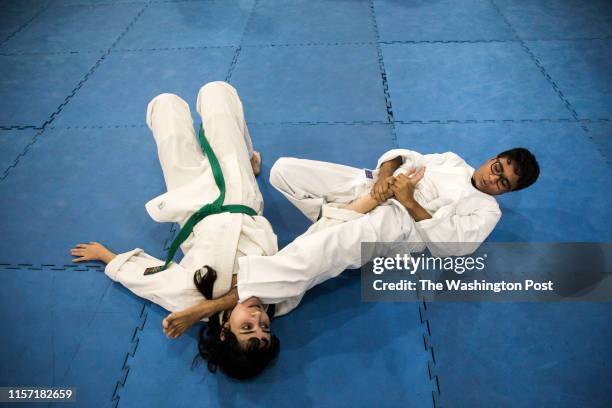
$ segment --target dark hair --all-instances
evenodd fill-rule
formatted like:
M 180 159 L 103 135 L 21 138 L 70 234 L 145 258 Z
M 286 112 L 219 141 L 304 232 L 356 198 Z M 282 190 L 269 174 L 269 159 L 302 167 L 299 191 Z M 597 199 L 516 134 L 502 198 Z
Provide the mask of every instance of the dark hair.
M 527 148 L 517 147 L 498 154 L 497 158 L 508 158 L 514 166 L 514 173 L 519 176 L 516 187 L 511 191 L 517 191 L 525 188 L 533 184 L 538 178 L 540 171 L 539 165 L 534 155 Z
M 198 347 L 200 357 L 207 361 L 208 371 L 215 373 L 219 367 L 229 377 L 240 379 L 247 379 L 253 377 L 263 371 L 267 366 L 278 354 L 280 350 L 280 341 L 275 335 L 271 336 L 270 342 L 264 341 L 257 338 L 252 338 L 248 340 L 246 348 L 242 348 L 233 332 L 223 326 L 220 317 L 223 317 L 224 324 L 229 315 L 217 313 L 209 317 L 208 324 L 200 328 Z M 216 272 L 213 268 L 205 266 L 194 274 L 194 283 L 197 289 L 208 299 L 212 299 L 212 288 L 217 276 Z M 275 305 L 270 305 L 267 312 L 272 320 L 275 310 Z M 194 359 L 195 364 L 198 355 Z M 223 340 L 220 338 L 223 333 Z M 202 270 L 206 270 L 205 275 Z

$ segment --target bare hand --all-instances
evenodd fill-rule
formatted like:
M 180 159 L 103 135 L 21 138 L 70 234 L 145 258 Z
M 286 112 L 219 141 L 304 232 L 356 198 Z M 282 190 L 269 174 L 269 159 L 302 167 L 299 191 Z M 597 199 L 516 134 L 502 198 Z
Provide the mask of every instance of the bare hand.
M 393 193 L 396 199 L 406 207 L 414 201 L 414 191 L 419 181 L 423 178 L 425 171 L 425 167 L 420 168 L 417 172 L 415 168 L 410 169 L 407 173 L 398 175 L 390 185 L 390 189 Z
M 200 320 L 204 318 L 208 318 L 215 312 L 207 306 L 212 302 L 205 300 L 198 304 L 181 311 L 171 313 L 163 320 L 162 325 L 163 331 L 166 336 L 173 339 L 180 336 L 192 326 Z
M 393 193 L 390 188 L 391 183 L 393 182 L 394 178 L 392 175 L 387 177 L 380 177 L 376 182 L 371 190 L 370 195 L 380 203 L 381 203 L 392 197 L 393 197 Z
M 74 247 L 71 251 L 71 255 L 78 257 L 72 260 L 74 262 L 92 261 L 99 260 L 108 263 L 115 255 L 105 247 L 99 243 L 95 242 L 91 242 L 87 244 L 79 244 Z

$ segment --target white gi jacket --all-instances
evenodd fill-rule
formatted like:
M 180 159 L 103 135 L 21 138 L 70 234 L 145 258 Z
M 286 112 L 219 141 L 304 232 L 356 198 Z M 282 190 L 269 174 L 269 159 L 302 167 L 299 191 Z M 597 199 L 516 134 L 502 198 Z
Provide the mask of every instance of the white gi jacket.
M 501 212 L 494 197 L 481 192 L 470 183 L 474 169 L 455 153 L 432 154 L 424 155 L 406 149 L 395 149 L 384 154 L 379 160 L 373 179 L 367 179 L 364 170 L 330 163 L 288 158 L 279 159 L 272 169 L 270 182 L 307 216 L 314 221 L 320 214 L 321 218 L 303 234 L 272 257 L 249 256 L 239 259 L 238 291 L 240 302 L 257 295 L 265 303 L 277 303 L 277 315 L 287 313 L 297 306 L 306 291 L 316 285 L 339 274 L 346 269 L 359 267 L 377 254 L 361 254 L 361 242 L 388 242 L 409 243 L 410 251 L 423 251 L 426 245 L 434 256 L 465 255 L 473 252 L 488 236 L 500 218 Z M 354 199 L 369 193 L 375 181 L 381 164 L 401 156 L 404 163 L 396 170 L 395 175 L 415 167 L 427 166 L 424 177 L 416 186 L 414 199 L 431 214 L 432 218 L 416 222 L 397 200 L 391 199 L 366 215 L 339 208 Z M 461 245 L 443 245 L 446 243 L 460 243 Z
M 152 257 L 139 248 L 120 254 L 106 266 L 105 273 L 112 279 L 119 282 L 139 296 L 146 298 L 170 311 L 182 310 L 204 300 L 203 296 L 196 288 L 193 282 L 194 272 L 206 265 L 216 269 L 217 279 L 213 287 L 213 298 L 225 295 L 231 288 L 232 274 L 236 272 L 238 257 L 242 255 L 271 255 L 277 252 L 277 239 L 269 222 L 262 216 L 263 200 L 252 171 L 249 152 L 252 146 L 245 122 L 241 103 L 234 88 L 222 81 L 204 85 L 198 96 L 198 111 L 202 117 L 207 139 L 220 163 L 226 186 L 225 204 L 241 204 L 253 208 L 259 215 L 253 217 L 238 213 L 225 213 L 210 215 L 198 223 L 189 237 L 181 246 L 184 256 L 180 263 L 172 263 L 165 271 L 145 276 L 144 271 L 147 267 L 163 265 L 164 261 Z M 169 191 L 149 201 L 145 206 L 149 214 L 156 222 L 176 222 L 182 227 L 189 217 L 204 205 L 214 201 L 219 194 L 209 162 L 203 155 L 196 137 L 188 105 L 176 95 L 164 94 L 153 99 L 147 108 L 147 122 L 152 131 L 157 144 L 160 161 L 166 182 Z

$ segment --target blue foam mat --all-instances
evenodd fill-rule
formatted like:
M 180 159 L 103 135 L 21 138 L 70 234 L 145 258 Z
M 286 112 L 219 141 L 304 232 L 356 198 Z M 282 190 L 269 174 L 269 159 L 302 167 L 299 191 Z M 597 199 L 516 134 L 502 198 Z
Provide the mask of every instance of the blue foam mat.
M 611 192 L 599 189 L 600 182 L 608 177 L 610 170 L 596 146 L 577 123 L 544 123 L 453 124 L 403 125 L 398 128 L 398 145 L 425 153 L 445 151 L 456 152 L 475 168 L 502 151 L 519 146 L 527 147 L 534 152 L 541 166 L 541 176 L 537 183 L 526 190 L 498 197 L 502 210 L 502 218 L 490 238 L 495 241 L 548 242 L 563 241 L 609 241 L 612 237 L 612 211 L 609 204 L 612 199 Z M 586 204 L 590 215 L 576 223 L 576 216 L 584 211 Z M 551 197 L 556 197 L 560 203 L 550 203 Z M 583 170 L 589 173 L 586 178 Z
M 34 135 L 38 132 L 35 130 L 25 129 L 23 130 L 0 130 L 0 170 L 3 174 L 9 167 L 14 165 L 17 158 L 24 150 L 28 144 L 32 142 Z
M 381 41 L 463 41 L 486 40 L 510 40 L 514 38 L 514 34 L 508 25 L 504 23 L 503 17 L 489 1 L 473 0 L 466 0 L 459 2 L 451 0 L 446 0 L 431 2 L 405 2 L 394 0 L 375 0 L 374 2 Z
M 147 128 L 122 128 L 118 129 L 52 129 L 45 132 L 0 185 L 0 202 L 6 207 L 0 222 L 0 230 L 12 232 L 5 236 L 0 252 L 0 263 L 71 264 L 70 248 L 78 242 L 100 241 L 119 253 L 138 246 L 160 257 L 163 253 L 163 246 L 171 225 L 157 224 L 150 219 L 143 206 L 147 201 L 165 191 L 154 140 Z
M 0 56 L 0 97 L 3 102 L 0 111 L 0 125 L 5 126 L 28 125 L 41 126 L 65 101 L 84 78 L 100 57 L 99 53 L 82 53 L 78 54 L 57 54 Z
M 374 28 L 371 22 L 370 0 L 358 0 L 339 2 L 331 2 L 319 0 L 278 1 L 272 0 L 261 0 L 254 11 L 249 29 L 246 33 L 244 43 L 248 45 L 261 44 L 288 44 L 317 43 L 372 42 L 376 40 Z
M 547 73 L 553 77 L 556 84 L 576 111 L 579 118 L 612 118 L 612 71 L 610 64 L 612 57 L 612 39 L 607 40 L 579 41 L 535 41 L 527 42 L 528 46 L 546 69 Z
M 519 43 L 507 43 L 395 44 L 382 46 L 395 119 L 402 121 L 452 120 L 556 119 L 573 117 L 560 98 Z
M 238 46 L 240 42 L 255 0 L 234 1 L 184 2 L 174 4 L 170 3 L 151 3 L 142 16 L 117 47 L 120 49 L 160 48 L 169 47 L 227 46 Z
M 35 20 L 2 46 L 0 52 L 51 52 L 84 51 L 104 51 L 109 48 L 139 11 L 143 4 L 97 4 L 90 6 L 69 6 L 63 7 L 51 6 L 39 15 Z M 81 35 L 73 35 L 76 31 Z
M 432 341 L 436 357 L 436 373 L 440 379 L 440 406 L 457 407 L 609 407 L 612 402 L 609 390 L 612 385 L 611 369 L 609 362 L 612 358 L 612 327 L 609 323 L 612 303 L 568 303 L 564 304 L 506 303 L 453 303 L 436 302 L 427 305 L 431 323 Z
M 366 122 L 386 120 L 386 112 L 384 94 L 375 45 L 346 45 L 330 47 L 318 45 L 319 46 L 289 47 L 243 48 L 232 77 L 232 83 L 239 91 L 245 106 L 245 113 L 251 122 L 322 122 L 350 121 Z
M 314 289 L 307 294 L 301 306 L 289 316 L 274 321 L 273 330 L 281 340 L 281 353 L 277 361 L 259 376 L 249 382 L 237 382 L 219 374 L 209 374 L 202 363 L 190 370 L 193 357 L 197 354 L 195 328 L 176 341 L 170 341 L 162 334 L 161 321 L 168 313 L 154 306 L 150 312 L 144 330 L 139 336 L 138 352 L 129 361 L 130 369 L 125 388 L 121 390 L 119 407 L 145 406 L 150 407 L 191 407 L 194 401 L 210 407 L 284 406 L 290 398 L 292 406 L 300 407 L 319 406 L 397 406 L 430 407 L 432 386 L 427 375 L 427 363 L 429 356 L 423 345 L 423 328 L 420 322 L 417 303 L 387 304 L 363 303 L 359 301 L 360 292 L 359 273 L 348 272 L 343 275 Z
M 608 163 L 612 165 L 612 122 L 597 122 L 587 124 L 587 128 L 589 129 L 589 135 L 593 141 L 598 147 L 600 151 L 606 159 Z
M 155 96 L 161 93 L 176 93 L 194 106 L 199 88 L 207 82 L 224 79 L 230 66 L 234 53 L 233 48 L 208 48 L 202 49 L 163 50 L 144 52 L 113 52 L 107 57 L 61 113 L 53 124 L 57 126 L 96 126 L 117 125 L 144 125 L 147 104 Z M 197 114 L 193 109 L 192 114 L 195 119 Z
M 521 38 L 555 39 L 572 38 L 599 38 L 612 35 L 612 27 L 609 22 L 612 17 L 612 8 L 607 0 L 593 0 L 586 2 L 575 0 L 560 0 L 528 1 L 518 2 L 510 0 L 493 0 L 493 1 Z
M 99 270 L 56 270 L 46 267 L 39 270 L 29 270 L 23 267 L 16 269 L 0 268 L 0 289 L 3 301 L 0 305 L 4 322 L 12 330 L 3 330 L 0 336 L 2 344 L 0 351 L 4 367 L 10 368 L 0 373 L 0 382 L 5 386 L 35 387 L 66 386 L 76 387 L 78 406 L 109 406 L 127 351 L 130 346 L 134 330 L 140 320 L 140 312 L 143 302 L 125 296 L 125 289 L 113 283 Z

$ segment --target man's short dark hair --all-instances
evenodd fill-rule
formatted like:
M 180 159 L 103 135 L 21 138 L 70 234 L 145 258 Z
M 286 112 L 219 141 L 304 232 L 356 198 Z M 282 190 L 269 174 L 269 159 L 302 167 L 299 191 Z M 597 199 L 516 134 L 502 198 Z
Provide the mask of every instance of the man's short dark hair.
M 539 165 L 534 155 L 527 148 L 517 147 L 498 154 L 497 158 L 504 158 L 509 159 L 514 168 L 515 174 L 519 176 L 516 187 L 511 191 L 517 191 L 525 188 L 533 184 L 538 178 L 540 171 Z

